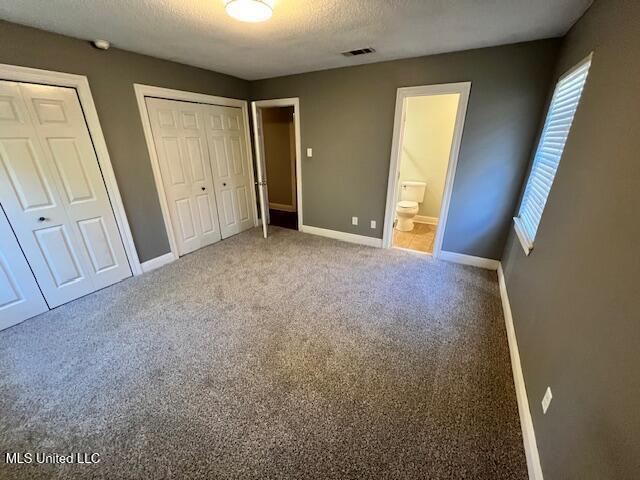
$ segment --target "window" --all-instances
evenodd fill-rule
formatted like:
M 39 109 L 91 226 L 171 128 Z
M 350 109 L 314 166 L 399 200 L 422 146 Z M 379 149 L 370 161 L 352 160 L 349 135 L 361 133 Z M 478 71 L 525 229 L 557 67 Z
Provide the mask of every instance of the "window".
M 551 101 L 543 129 L 517 217 L 514 218 L 516 233 L 527 255 L 533 247 L 533 244 L 542 215 L 565 145 L 576 112 L 587 77 L 591 62 L 591 55 L 568 72 L 558 81 Z

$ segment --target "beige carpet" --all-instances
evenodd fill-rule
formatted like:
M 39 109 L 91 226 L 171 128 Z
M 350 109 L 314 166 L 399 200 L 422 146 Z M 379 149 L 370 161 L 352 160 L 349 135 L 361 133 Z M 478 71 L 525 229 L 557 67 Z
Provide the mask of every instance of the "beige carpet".
M 495 272 L 450 264 L 408 252 L 362 247 L 276 228 L 266 242 L 255 229 L 203 249 L 157 271 L 128 280 L 0 332 L 0 451 L 5 452 L 99 452 L 101 461 L 98 465 L 8 465 L 0 460 L 0 479 L 88 478 L 112 479 L 337 478 L 523 479 L 527 476 L 504 326 Z

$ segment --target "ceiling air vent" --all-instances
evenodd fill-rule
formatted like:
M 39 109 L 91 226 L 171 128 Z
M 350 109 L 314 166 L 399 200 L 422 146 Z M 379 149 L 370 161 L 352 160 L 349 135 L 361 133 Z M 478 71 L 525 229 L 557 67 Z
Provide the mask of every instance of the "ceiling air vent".
M 366 47 L 368 48 L 357 49 L 345 52 L 342 52 L 342 56 L 349 57 L 363 55 L 373 53 L 375 52 L 375 49 L 370 47 Z

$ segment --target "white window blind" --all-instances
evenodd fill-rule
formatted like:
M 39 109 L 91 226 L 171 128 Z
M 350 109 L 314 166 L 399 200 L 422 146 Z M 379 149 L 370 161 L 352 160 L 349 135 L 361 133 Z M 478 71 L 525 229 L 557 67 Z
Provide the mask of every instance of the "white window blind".
M 550 105 L 518 214 L 515 219 L 515 229 L 527 255 L 532 247 L 546 202 L 552 185 L 581 96 L 587 77 L 591 62 L 590 56 L 561 78 L 557 84 Z

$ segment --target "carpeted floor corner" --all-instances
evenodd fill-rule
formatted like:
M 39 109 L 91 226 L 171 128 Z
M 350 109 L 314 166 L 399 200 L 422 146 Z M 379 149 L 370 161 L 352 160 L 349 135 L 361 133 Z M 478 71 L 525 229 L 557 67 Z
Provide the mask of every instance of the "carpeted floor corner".
M 262 239 L 258 230 L 249 231 L 189 255 L 161 269 L 125 281 L 0 332 L 0 479 L 245 479 L 527 479 L 527 474 L 504 324 L 495 272 L 451 264 L 408 252 L 370 248 L 275 228 L 269 240 Z M 101 461 L 95 465 L 6 465 L 4 452 L 99 452 Z

